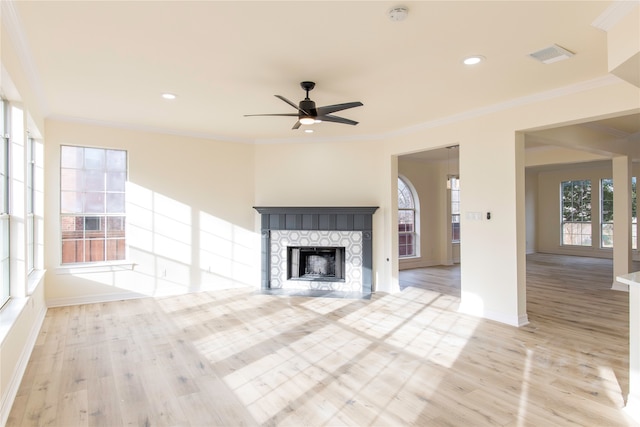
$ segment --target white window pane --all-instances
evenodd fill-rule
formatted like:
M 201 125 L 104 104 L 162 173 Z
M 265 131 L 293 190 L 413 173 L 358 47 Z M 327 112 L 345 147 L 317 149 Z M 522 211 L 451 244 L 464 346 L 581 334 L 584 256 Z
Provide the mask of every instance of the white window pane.
M 121 150 L 106 150 L 107 165 L 107 169 L 111 171 L 126 171 L 126 152 Z
M 121 213 L 125 212 L 125 197 L 124 193 L 107 193 L 107 213 Z
M 126 172 L 107 172 L 107 191 L 124 191 L 126 182 Z
M 83 168 L 83 147 L 63 146 L 61 148 L 61 168 Z
M 82 188 L 83 174 L 82 170 L 70 169 L 61 169 L 61 190 L 66 191 L 72 191 Z
M 105 169 L 105 150 L 101 149 L 89 148 L 84 148 L 84 158 L 85 162 L 84 167 L 87 169 Z
M 4 215 L 0 221 L 0 237 L 2 238 L 2 242 L 0 244 L 0 259 L 9 258 L 10 241 L 8 237 L 9 235 L 9 217 Z
M 83 190 L 90 192 L 99 192 L 105 190 L 105 175 L 104 171 L 100 170 L 88 170 L 84 172 L 85 180 Z
M 104 193 L 85 193 L 84 195 L 85 199 L 84 204 L 84 208 L 83 213 L 105 213 L 105 197 Z
M 76 192 L 63 191 L 61 194 L 61 209 L 62 213 L 81 213 L 83 208 L 83 200 L 82 193 Z

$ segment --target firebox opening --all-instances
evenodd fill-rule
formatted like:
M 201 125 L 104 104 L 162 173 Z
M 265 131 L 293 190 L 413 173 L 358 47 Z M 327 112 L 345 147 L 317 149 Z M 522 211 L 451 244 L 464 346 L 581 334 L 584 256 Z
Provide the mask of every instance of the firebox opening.
M 292 280 L 323 281 L 341 282 L 345 281 L 345 247 L 287 247 L 287 279 Z

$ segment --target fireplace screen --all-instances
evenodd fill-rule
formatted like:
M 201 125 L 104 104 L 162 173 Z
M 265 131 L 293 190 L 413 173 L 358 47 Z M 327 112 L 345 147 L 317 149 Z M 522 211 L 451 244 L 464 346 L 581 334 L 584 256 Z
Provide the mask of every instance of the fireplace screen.
M 345 281 L 345 247 L 288 247 L 287 256 L 288 280 L 333 281 Z

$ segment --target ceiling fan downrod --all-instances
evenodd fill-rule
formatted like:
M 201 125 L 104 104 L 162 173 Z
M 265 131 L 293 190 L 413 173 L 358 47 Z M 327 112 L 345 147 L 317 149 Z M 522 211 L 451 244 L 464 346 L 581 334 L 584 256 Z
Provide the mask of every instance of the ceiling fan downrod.
M 300 83 L 301 87 L 306 91 L 306 99 L 309 99 L 309 91 L 313 90 L 315 86 L 315 82 L 308 81 L 304 81 Z

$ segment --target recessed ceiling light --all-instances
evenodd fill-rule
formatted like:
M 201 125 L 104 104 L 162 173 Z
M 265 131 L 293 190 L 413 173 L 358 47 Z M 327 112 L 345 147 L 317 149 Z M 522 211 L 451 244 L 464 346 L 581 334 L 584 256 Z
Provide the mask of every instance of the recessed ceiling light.
M 176 99 L 176 95 L 171 93 L 162 93 L 162 98 L 169 100 L 171 100 Z
M 312 129 L 305 129 L 305 133 L 312 133 L 315 131 Z
M 480 55 L 475 55 L 467 57 L 462 62 L 466 65 L 474 65 L 478 64 L 483 61 L 484 61 L 484 57 Z

